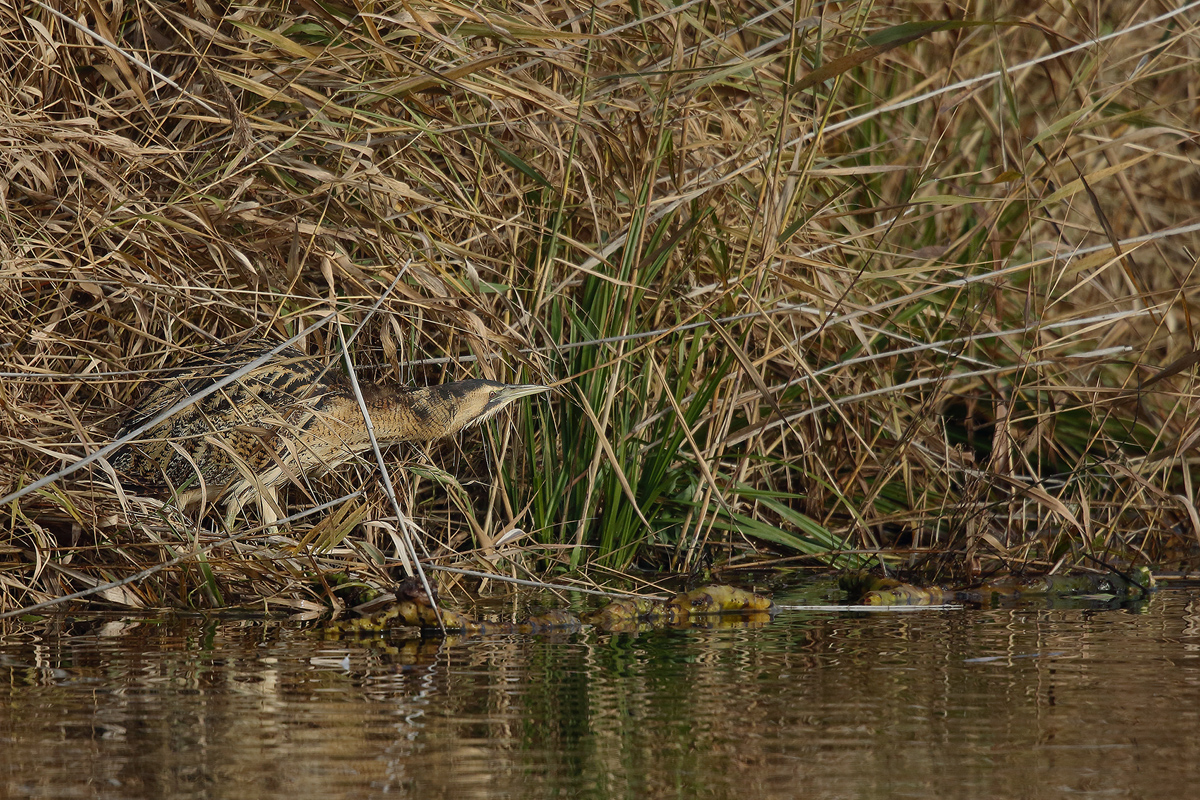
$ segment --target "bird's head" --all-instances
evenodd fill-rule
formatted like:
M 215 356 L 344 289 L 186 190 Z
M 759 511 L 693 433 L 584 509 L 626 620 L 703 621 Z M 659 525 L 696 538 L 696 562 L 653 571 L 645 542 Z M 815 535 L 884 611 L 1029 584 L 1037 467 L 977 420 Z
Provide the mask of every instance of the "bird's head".
M 480 425 L 520 398 L 548 391 L 550 387 L 533 384 L 513 385 L 478 379 L 471 379 L 430 387 L 432 404 L 444 406 L 447 422 L 445 435 L 451 435 L 469 427 Z

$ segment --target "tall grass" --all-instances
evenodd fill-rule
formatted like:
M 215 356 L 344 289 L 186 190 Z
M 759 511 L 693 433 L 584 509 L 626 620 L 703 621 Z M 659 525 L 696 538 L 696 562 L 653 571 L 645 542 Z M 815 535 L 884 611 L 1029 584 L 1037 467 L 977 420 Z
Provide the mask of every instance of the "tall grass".
M 1195 9 L 1163 13 L 1132 3 L 1009 5 L 956 11 L 967 24 L 936 29 L 950 7 L 937 4 L 695 3 L 409 3 L 357 8 L 340 4 L 177 5 L 138 1 L 103 10 L 58 2 L 0 6 L 7 82 L 0 89 L 1 318 L 0 488 L 11 494 L 106 444 L 147 381 L 189 349 L 252 332 L 286 338 L 332 312 L 334 322 L 300 341 L 315 358 L 339 358 L 341 328 L 360 379 L 428 382 L 477 375 L 556 384 L 559 391 L 454 444 L 390 451 L 393 484 L 433 558 L 502 571 L 694 570 L 759 562 L 862 566 L 883 558 L 965 575 L 981 569 L 1193 557 L 1200 528 L 1190 467 L 1196 436 L 1193 310 L 1200 192 L 1194 109 L 1200 90 Z M 264 597 L 294 609 L 331 603 L 322 571 L 362 572 L 394 546 L 399 527 L 368 458 L 285 497 L 289 514 L 348 497 L 266 539 L 251 514 L 237 532 L 111 488 L 102 465 L 78 470 L 7 504 L 0 560 L 1 601 L 11 608 L 181 561 L 104 595 L 111 603 L 220 605 Z M 495 549 L 515 527 L 530 535 Z

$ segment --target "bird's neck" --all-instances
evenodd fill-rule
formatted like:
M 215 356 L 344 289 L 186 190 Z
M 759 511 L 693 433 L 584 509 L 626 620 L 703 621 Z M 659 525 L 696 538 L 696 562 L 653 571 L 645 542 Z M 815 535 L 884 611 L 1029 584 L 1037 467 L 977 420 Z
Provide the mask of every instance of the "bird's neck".
M 470 418 L 458 413 L 460 409 L 454 383 L 423 387 L 407 387 L 383 385 L 362 386 L 363 395 L 378 440 L 382 442 L 417 441 L 429 441 L 456 434 L 466 426 L 464 420 Z M 361 411 L 353 397 L 349 397 L 345 421 L 361 427 Z

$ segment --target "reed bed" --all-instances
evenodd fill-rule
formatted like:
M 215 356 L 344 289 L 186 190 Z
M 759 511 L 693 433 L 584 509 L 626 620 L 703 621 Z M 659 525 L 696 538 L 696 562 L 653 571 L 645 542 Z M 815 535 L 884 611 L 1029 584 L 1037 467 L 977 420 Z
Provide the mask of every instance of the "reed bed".
M 684 571 L 758 564 L 923 566 L 931 576 L 962 578 L 997 569 L 1049 570 L 1107 562 L 1182 563 L 1195 559 L 1200 523 L 1190 467 L 1196 462 L 1196 255 L 1200 250 L 1200 175 L 1196 135 L 1200 42 L 1197 6 L 1111 2 L 1034 4 L 666 2 L 316 2 L 75 4 L 0 2 L 0 51 L 9 79 L 0 85 L 0 409 L 0 491 L 7 495 L 0 549 L 0 606 L 9 611 L 79 592 L 120 607 L 250 605 L 315 612 L 346 595 L 339 585 L 383 580 L 382 565 L 409 535 L 434 563 L 511 576 L 599 582 L 640 569 Z M 398 520 L 371 457 L 287 491 L 288 524 L 263 531 L 251 511 L 226 531 L 217 511 L 186 512 L 117 488 L 98 453 L 157 374 L 205 343 L 304 333 L 297 344 L 318 359 L 347 358 L 361 380 L 433 382 L 471 376 L 557 385 L 558 392 L 453 443 L 386 451 L 403 518 Z

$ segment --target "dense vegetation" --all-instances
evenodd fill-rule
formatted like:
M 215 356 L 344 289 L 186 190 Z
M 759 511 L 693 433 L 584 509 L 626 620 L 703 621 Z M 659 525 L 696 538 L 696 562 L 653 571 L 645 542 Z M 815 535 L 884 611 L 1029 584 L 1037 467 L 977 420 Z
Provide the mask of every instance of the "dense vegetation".
M 369 563 L 413 540 L 441 562 L 530 577 L 564 573 L 599 580 L 633 566 L 678 570 L 762 562 L 863 566 L 880 556 L 945 572 L 1191 558 L 1200 529 L 1190 468 L 1197 434 L 1195 305 L 1200 181 L 1196 136 L 1200 41 L 1195 10 L 1107 2 L 953 7 L 944 3 L 568 2 L 149 2 L 90 4 L 0 4 L 7 81 L 0 85 L 1 359 L 0 486 L 10 497 L 46 476 L 73 470 L 6 502 L 0 550 L 0 590 L 7 609 L 138 575 L 99 594 L 119 604 L 220 605 L 263 596 L 290 608 L 321 604 L 330 572 L 364 576 Z M 183 351 L 252 334 L 284 339 L 305 332 L 297 343 L 316 358 L 348 360 L 363 381 L 437 382 L 471 375 L 558 386 L 551 401 L 529 404 L 455 443 L 388 450 L 401 521 L 369 458 L 289 491 L 291 525 L 262 532 L 251 510 L 237 530 L 112 489 L 102 461 L 78 462 L 110 442 L 121 415 Z

